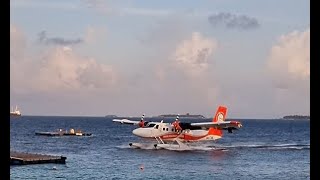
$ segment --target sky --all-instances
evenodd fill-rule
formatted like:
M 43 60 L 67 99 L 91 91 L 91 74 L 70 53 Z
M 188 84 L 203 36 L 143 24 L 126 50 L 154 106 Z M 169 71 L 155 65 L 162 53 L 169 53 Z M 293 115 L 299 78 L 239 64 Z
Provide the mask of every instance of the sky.
M 288 115 L 310 115 L 310 0 L 197 0 L 124 0 L 120 1 L 102 0 L 10 0 L 10 106 L 18 106 L 23 115 L 68 116 L 103 116 L 107 115 L 128 116 L 155 116 L 163 114 L 200 114 L 211 118 L 220 104 L 228 107 L 228 118 L 278 118 Z

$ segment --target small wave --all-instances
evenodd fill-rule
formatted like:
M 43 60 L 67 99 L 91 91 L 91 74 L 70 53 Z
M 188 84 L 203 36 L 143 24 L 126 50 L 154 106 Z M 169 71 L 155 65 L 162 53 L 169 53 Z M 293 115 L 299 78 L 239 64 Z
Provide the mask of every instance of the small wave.
M 156 149 L 154 145 L 155 144 L 149 143 L 132 143 L 131 147 L 129 144 L 130 148 L 139 149 L 150 150 L 154 150 Z
M 129 143 L 132 145 L 123 145 L 117 146 L 117 148 L 126 149 L 130 148 L 133 149 L 152 150 L 161 150 L 180 151 L 228 151 L 228 149 L 221 147 L 213 147 L 201 145 L 199 146 L 200 145 L 194 146 L 196 145 L 191 145 L 179 146 L 175 145 L 163 147 L 156 147 L 154 143 Z
M 127 145 L 118 145 L 120 146 L 116 146 L 116 148 L 122 149 L 126 149 L 131 148 Z
M 206 147 L 168 147 L 164 148 L 165 150 L 176 151 L 210 151 L 215 150 L 214 148 Z
M 279 144 L 269 145 L 253 144 L 250 144 L 246 145 L 238 145 L 224 146 L 220 146 L 218 147 L 227 148 L 250 148 L 267 149 L 295 149 L 299 150 L 306 149 L 310 149 L 310 144 Z
M 297 150 L 310 149 L 310 147 L 268 147 L 265 149 L 272 149 L 276 150 L 289 149 Z
M 32 144 L 34 143 L 28 142 L 24 142 L 23 144 L 27 145 Z
M 164 148 L 155 148 L 154 144 L 153 143 L 147 144 L 149 143 L 131 143 L 134 145 L 121 145 L 116 147 L 122 149 L 126 149 L 130 148 L 133 149 L 154 150 L 160 150 L 181 151 L 228 151 L 233 148 L 238 149 L 250 149 L 248 148 L 255 149 L 259 149 L 280 150 L 289 150 L 287 149 L 294 150 L 303 150 L 310 149 L 310 144 L 283 144 L 265 145 L 257 144 L 237 145 L 232 145 L 228 146 L 218 145 L 213 146 L 203 145 L 190 145 L 182 147 L 173 146 L 169 146 Z

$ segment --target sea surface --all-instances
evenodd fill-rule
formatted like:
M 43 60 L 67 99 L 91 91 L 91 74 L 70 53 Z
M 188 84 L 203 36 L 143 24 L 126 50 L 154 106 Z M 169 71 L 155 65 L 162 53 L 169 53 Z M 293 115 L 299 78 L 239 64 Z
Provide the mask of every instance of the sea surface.
M 222 179 L 270 179 L 293 180 L 310 179 L 310 120 L 257 119 L 240 119 L 243 125 L 241 129 L 232 133 L 225 132 L 222 138 L 215 142 L 203 143 L 198 146 L 220 147 L 225 150 L 169 151 L 171 150 L 135 149 L 128 146 L 129 142 L 143 142 L 140 138 L 133 135 L 132 131 L 136 126 L 114 123 L 111 118 L 101 117 L 58 117 L 36 116 L 23 116 L 10 119 L 10 149 L 16 151 L 63 156 L 67 157 L 66 164 L 43 164 L 16 166 L 10 166 L 10 179 L 37 179 L 41 180 L 52 179 L 114 179 L 152 179 L 156 180 L 165 179 L 171 180 L 176 179 L 186 180 L 197 179 L 203 180 Z M 53 131 L 60 128 L 65 129 L 75 128 L 94 135 L 84 137 L 66 136 L 58 137 L 36 136 L 35 131 Z M 211 119 L 181 119 L 182 122 L 194 122 L 211 121 Z M 144 118 L 148 121 L 160 121 L 160 118 Z M 166 118 L 164 122 L 171 122 L 175 119 Z

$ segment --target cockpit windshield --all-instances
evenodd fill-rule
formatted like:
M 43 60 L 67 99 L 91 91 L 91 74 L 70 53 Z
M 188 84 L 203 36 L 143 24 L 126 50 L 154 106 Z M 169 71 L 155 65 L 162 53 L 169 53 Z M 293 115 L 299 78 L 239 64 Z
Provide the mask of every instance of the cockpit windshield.
M 154 123 L 151 123 L 147 124 L 147 127 L 154 127 L 156 125 Z

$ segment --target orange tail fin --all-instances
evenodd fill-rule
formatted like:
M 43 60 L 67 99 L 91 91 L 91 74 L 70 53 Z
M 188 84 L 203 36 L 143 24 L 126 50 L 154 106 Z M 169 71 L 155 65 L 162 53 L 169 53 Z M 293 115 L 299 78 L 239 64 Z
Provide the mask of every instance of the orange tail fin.
M 212 122 L 223 122 L 225 120 L 227 113 L 227 107 L 223 106 L 219 106 L 214 117 L 213 118 Z M 214 128 L 209 128 L 209 130 L 208 134 L 213 135 L 222 136 L 222 130 Z

